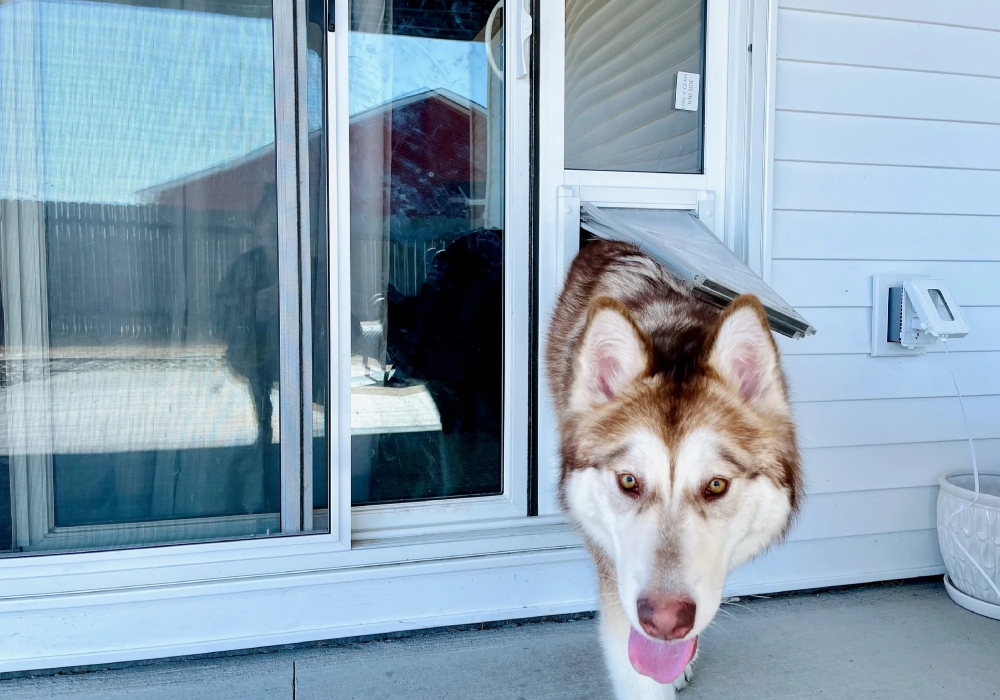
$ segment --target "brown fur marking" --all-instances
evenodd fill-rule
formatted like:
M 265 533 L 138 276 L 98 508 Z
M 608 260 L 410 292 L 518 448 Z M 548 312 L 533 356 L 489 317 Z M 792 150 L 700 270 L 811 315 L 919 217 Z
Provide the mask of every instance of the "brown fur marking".
M 675 278 L 635 247 L 621 242 L 597 241 L 586 246 L 574 260 L 551 323 L 546 350 L 548 376 L 560 427 L 562 486 L 572 470 L 601 467 L 610 447 L 640 426 L 659 434 L 672 455 L 686 434 L 698 427 L 710 427 L 725 438 L 731 452 L 724 457 L 739 471 L 757 478 L 766 478 L 788 492 L 794 513 L 798 506 L 800 471 L 795 429 L 790 416 L 764 412 L 750 405 L 722 378 L 709 362 L 711 350 L 725 320 L 740 309 L 750 308 L 767 328 L 765 311 L 756 296 L 739 296 L 724 311 L 694 298 Z M 647 354 L 647 371 L 608 404 L 587 412 L 571 412 L 568 403 L 574 380 L 574 360 L 590 322 L 599 310 L 612 308 L 634 325 Z M 786 380 L 780 375 L 781 390 L 787 398 Z M 776 354 L 778 347 L 767 333 Z

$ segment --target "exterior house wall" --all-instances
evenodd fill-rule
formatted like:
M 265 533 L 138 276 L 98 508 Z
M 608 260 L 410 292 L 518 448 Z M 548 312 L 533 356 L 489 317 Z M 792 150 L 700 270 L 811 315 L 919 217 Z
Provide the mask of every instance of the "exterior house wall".
M 967 432 L 949 369 L 950 363 L 963 395 L 981 468 L 996 467 L 1000 457 L 1000 4 L 964 0 L 950 4 L 929 0 L 782 0 L 778 3 L 771 253 L 771 285 L 820 329 L 815 337 L 781 343 L 799 422 L 809 496 L 788 544 L 733 576 L 736 587 L 756 581 L 777 590 L 779 581 L 814 580 L 824 575 L 845 583 L 943 572 L 935 527 L 936 477 L 941 471 L 970 466 Z M 949 283 L 973 330 L 968 338 L 950 342 L 948 356 L 938 350 L 919 357 L 870 357 L 871 275 L 884 272 L 941 277 Z

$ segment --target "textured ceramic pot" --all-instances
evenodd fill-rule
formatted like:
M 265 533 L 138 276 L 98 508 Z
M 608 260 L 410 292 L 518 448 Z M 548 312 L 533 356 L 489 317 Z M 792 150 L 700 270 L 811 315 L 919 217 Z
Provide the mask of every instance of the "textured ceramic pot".
M 1000 606 L 1000 597 L 958 546 L 958 541 L 1000 589 L 1000 473 L 980 471 L 980 495 L 976 500 L 973 475 L 967 469 L 943 473 L 939 478 L 940 489 L 937 506 L 938 538 L 945 565 L 952 585 L 964 594 L 993 605 Z M 952 515 L 975 500 L 974 505 L 966 507 L 956 516 Z

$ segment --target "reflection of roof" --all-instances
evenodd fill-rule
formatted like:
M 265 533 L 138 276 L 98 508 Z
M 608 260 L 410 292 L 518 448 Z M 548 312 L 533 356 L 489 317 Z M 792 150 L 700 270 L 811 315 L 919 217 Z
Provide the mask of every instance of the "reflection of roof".
M 203 170 L 185 175 L 151 187 L 139 190 L 136 194 L 139 199 L 151 203 L 155 203 L 162 200 L 164 194 L 185 186 L 191 185 L 199 181 L 209 179 L 254 163 L 264 158 L 273 157 L 274 149 L 274 143 L 267 146 L 253 151 L 245 155 L 226 162 L 209 167 Z
M 447 90 L 437 89 L 418 91 L 357 114 L 350 120 L 351 130 L 371 128 L 381 131 L 383 127 L 379 117 L 392 110 L 395 146 L 393 150 L 394 176 L 403 180 L 416 191 L 426 189 L 421 183 L 421 172 L 436 171 L 438 183 L 470 181 L 468 142 L 463 149 L 455 146 L 464 140 L 456 138 L 456 130 L 462 132 L 467 143 L 471 121 L 482 125 L 486 113 L 479 105 Z M 254 211 L 261 200 L 263 187 L 272 186 L 275 180 L 275 156 L 273 143 L 227 162 L 213 166 L 141 190 L 136 194 L 144 202 L 183 207 L 192 210 Z M 322 139 L 322 131 L 317 129 L 310 133 L 310 168 L 321 167 L 318 139 Z M 352 162 L 365 155 L 356 151 L 352 155 Z M 425 118 L 415 117 L 411 112 L 422 112 Z M 482 168 L 481 155 L 473 159 Z M 435 106 L 439 107 L 433 114 L 427 111 Z M 410 149 L 401 145 L 409 141 Z M 426 128 L 429 121 L 435 128 Z M 428 192 L 425 198 L 434 199 Z
M 348 96 L 348 110 L 351 115 L 368 110 L 384 103 L 433 88 L 445 89 L 481 105 L 486 105 L 489 68 L 487 62 L 484 42 L 478 41 L 470 42 L 393 34 L 372 33 L 363 30 L 351 32 L 349 38 L 350 66 L 350 88 Z
M 438 100 L 453 108 L 457 108 L 467 113 L 474 112 L 481 115 L 485 115 L 485 109 L 480 105 L 449 90 L 440 88 L 415 91 L 385 102 L 351 116 L 350 123 L 355 124 L 377 114 L 381 114 L 389 110 L 399 110 L 410 105 L 428 100 Z
M 119 204 L 141 203 L 138 191 L 247 156 L 274 141 L 272 34 L 270 18 L 79 0 L 21 0 L 0 3 L 0 36 L 18 38 L 0 56 L 0 84 L 14 85 L 15 98 L 0 119 L 6 128 L 0 128 L 0 152 L 11 155 L 0 160 L 0 197 Z M 322 90 L 322 69 L 319 55 L 309 53 L 309 88 L 310 118 L 318 120 Z M 253 15 L 252 3 L 243 2 L 242 11 Z
M 274 147 L 273 143 L 238 158 L 139 191 L 136 196 L 146 203 L 180 206 L 196 210 L 254 211 L 261 199 L 263 186 L 272 186 L 276 178 L 276 169 Z M 320 167 L 318 151 L 323 134 L 321 129 L 310 132 L 310 167 Z

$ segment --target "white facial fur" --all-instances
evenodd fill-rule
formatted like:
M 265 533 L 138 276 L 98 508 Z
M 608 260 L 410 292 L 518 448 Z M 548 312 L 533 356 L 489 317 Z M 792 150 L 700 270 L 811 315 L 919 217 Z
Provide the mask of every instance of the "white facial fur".
M 783 531 L 792 510 L 788 494 L 766 478 L 740 478 L 732 465 L 720 458 L 721 436 L 706 428 L 686 435 L 672 456 L 661 439 L 647 430 L 636 431 L 625 440 L 623 455 L 616 463 L 570 473 L 566 485 L 566 499 L 569 511 L 595 546 L 613 563 L 621 604 L 634 629 L 640 630 L 636 602 L 644 593 L 657 592 L 690 596 L 696 604 L 696 619 L 689 637 L 700 634 L 718 611 L 726 575 L 770 544 Z M 715 477 L 731 479 L 728 493 L 712 501 L 695 504 L 707 481 Z M 642 484 L 642 494 L 636 499 L 620 491 L 617 475 L 623 472 L 632 473 Z M 674 477 L 671 481 L 671 459 L 674 463 Z
M 638 428 L 624 439 L 603 447 L 618 456 L 613 463 L 568 472 L 565 483 L 565 499 L 571 515 L 612 566 L 622 607 L 634 629 L 639 630 L 637 602 L 645 594 L 673 594 L 692 598 L 696 605 L 695 625 L 689 637 L 701 633 L 717 611 L 728 571 L 759 553 L 782 533 L 792 512 L 792 494 L 764 476 L 751 478 L 721 455 L 740 454 L 740 448 L 712 429 L 705 427 L 688 433 L 671 449 L 654 431 Z M 593 312 L 576 353 L 568 409 L 579 416 L 602 410 L 643 379 L 650 367 L 650 346 L 623 306 L 610 303 Z M 707 359 L 725 385 L 759 415 L 785 419 L 789 410 L 777 353 L 758 303 L 736 301 L 722 317 Z M 729 480 L 728 492 L 710 500 L 704 496 L 705 484 L 717 476 Z M 638 497 L 622 492 L 617 475 L 626 472 L 636 477 L 641 484 Z

